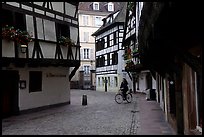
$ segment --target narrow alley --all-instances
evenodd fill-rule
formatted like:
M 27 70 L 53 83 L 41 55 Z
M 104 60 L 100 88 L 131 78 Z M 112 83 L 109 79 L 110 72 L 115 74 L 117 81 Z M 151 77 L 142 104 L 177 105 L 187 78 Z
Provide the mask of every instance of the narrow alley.
M 102 92 L 90 90 L 71 90 L 71 104 L 47 109 L 36 112 L 28 113 L 10 117 L 2 120 L 2 135 L 174 135 L 175 133 L 168 124 L 165 120 L 163 112 L 156 101 L 146 101 L 146 95 L 139 93 L 133 94 L 133 103 L 128 103 L 124 101 L 122 104 L 117 104 L 114 99 L 116 93 L 110 92 Z M 82 96 L 87 94 L 87 105 L 82 105 Z

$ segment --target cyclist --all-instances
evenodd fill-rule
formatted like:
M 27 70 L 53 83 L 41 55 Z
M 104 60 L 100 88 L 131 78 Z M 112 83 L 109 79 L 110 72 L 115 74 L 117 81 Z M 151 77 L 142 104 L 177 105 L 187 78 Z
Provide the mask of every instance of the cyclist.
M 128 90 L 128 83 L 126 79 L 124 77 L 123 80 L 120 86 L 120 90 L 122 91 L 124 101 L 126 98 L 126 93 Z

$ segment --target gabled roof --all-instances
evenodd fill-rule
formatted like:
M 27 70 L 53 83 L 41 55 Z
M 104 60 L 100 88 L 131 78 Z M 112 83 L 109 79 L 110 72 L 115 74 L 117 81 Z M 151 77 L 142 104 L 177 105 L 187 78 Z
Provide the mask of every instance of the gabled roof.
M 107 20 L 107 18 L 108 18 L 118 12 L 119 12 L 117 16 L 114 18 L 112 22 L 108 22 L 108 23 L 102 25 L 97 31 L 92 34 L 92 36 L 96 36 L 100 34 L 108 29 L 112 26 L 114 26 L 114 24 L 119 23 L 124 23 L 125 21 L 126 16 L 127 2 L 121 2 L 123 6 L 122 9 L 110 14 L 105 18 L 103 19 Z
M 79 2 L 79 4 L 78 9 L 84 11 L 88 11 L 103 12 L 108 12 L 112 13 L 112 11 L 108 11 L 107 4 L 110 2 L 98 2 L 99 4 L 99 10 L 93 10 L 93 2 Z M 115 11 L 120 9 L 121 7 L 121 2 L 112 2 L 114 5 L 114 9 Z

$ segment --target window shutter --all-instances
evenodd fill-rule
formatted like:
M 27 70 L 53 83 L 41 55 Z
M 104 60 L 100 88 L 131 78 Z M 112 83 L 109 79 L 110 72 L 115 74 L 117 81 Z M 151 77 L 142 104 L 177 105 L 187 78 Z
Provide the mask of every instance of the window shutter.
M 90 58 L 91 60 L 95 60 L 94 55 L 94 50 L 92 49 L 90 49 Z
M 84 56 L 83 52 L 83 48 L 80 49 L 80 56 L 82 61 L 84 58 L 83 54 Z

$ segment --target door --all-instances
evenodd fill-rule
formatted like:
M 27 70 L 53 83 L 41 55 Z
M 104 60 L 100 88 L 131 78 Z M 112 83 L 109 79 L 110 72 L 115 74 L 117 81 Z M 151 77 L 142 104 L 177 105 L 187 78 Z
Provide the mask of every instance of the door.
M 18 88 L 19 76 L 18 71 L 12 71 L 2 70 L 1 80 L 2 82 L 2 114 L 3 112 L 2 117 L 4 118 L 8 117 L 12 115 L 18 114 L 19 113 L 18 100 Z

